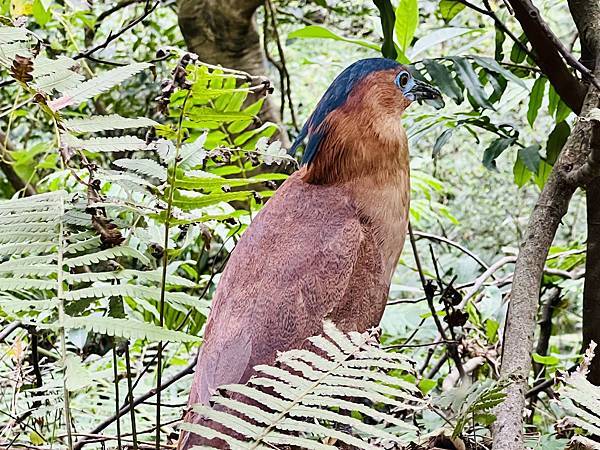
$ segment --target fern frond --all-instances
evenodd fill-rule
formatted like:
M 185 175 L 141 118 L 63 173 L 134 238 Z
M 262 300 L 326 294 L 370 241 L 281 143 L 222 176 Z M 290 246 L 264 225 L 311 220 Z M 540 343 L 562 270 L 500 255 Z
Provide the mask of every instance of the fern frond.
M 145 141 L 135 136 L 101 137 L 94 137 L 86 140 L 77 138 L 68 134 L 63 134 L 63 142 L 74 149 L 83 149 L 94 152 L 111 152 L 134 151 L 141 151 L 148 150 L 148 146 Z
M 246 200 L 252 196 L 252 191 L 237 191 L 239 192 L 218 193 L 203 195 L 199 195 L 194 197 L 179 195 L 173 201 L 173 205 L 184 210 L 200 209 L 223 202 L 237 201 Z
M 84 78 L 82 75 L 71 70 L 64 69 L 34 79 L 34 84 L 37 89 L 51 95 L 53 91 L 63 92 L 74 87 L 79 84 Z
M 64 249 L 64 253 L 68 254 L 72 254 L 93 249 L 98 248 L 101 244 L 101 240 L 99 236 L 95 236 L 84 240 L 80 240 L 71 244 L 68 244 Z
M 313 350 L 294 350 L 277 355 L 277 366 L 260 365 L 255 367 L 256 375 L 244 385 L 221 386 L 210 402 L 222 406 L 217 410 L 205 405 L 194 405 L 194 412 L 232 431 L 231 437 L 201 425 L 197 426 L 185 424 L 185 429 L 207 438 L 217 438 L 233 443 L 235 439 L 237 448 L 259 448 L 263 445 L 282 445 L 291 442 L 302 448 L 335 448 L 318 442 L 320 437 L 332 437 L 355 448 L 370 449 L 378 448 L 368 441 L 374 437 L 402 444 L 408 435 L 416 433 L 416 429 L 411 423 L 405 422 L 388 412 L 392 408 L 399 408 L 404 411 L 416 411 L 425 407 L 425 402 L 411 385 L 410 390 L 400 386 L 404 383 L 384 372 L 393 363 L 409 366 L 406 357 L 397 353 L 389 354 L 380 348 L 374 332 L 344 334 L 329 322 L 325 322 L 323 336 L 312 338 Z M 376 426 L 357 419 L 350 415 L 353 410 L 378 421 Z M 356 360 L 370 363 L 359 369 L 351 364 Z
M 69 69 L 75 67 L 78 63 L 71 58 L 64 56 L 59 56 L 53 60 L 42 55 L 39 55 L 35 60 L 32 74 L 35 79 Z
M 63 125 L 69 130 L 73 132 L 88 133 L 119 129 L 140 128 L 155 126 L 159 124 L 153 120 L 144 117 L 132 118 L 126 118 L 116 114 L 111 114 L 109 115 L 101 115 L 72 119 L 63 121 Z
M 204 150 L 204 145 L 208 136 L 206 132 L 201 135 L 194 142 L 182 145 L 179 154 L 181 160 L 178 165 L 181 169 L 193 169 L 194 167 L 201 166 L 208 153 Z
M 52 110 L 57 111 L 71 105 L 77 105 L 120 84 L 127 79 L 136 74 L 152 66 L 147 63 L 135 63 L 104 72 L 100 75 L 82 83 L 77 87 L 67 92 L 61 97 L 47 104 Z
M 167 178 L 167 169 L 155 161 L 148 159 L 120 159 L 113 162 L 113 164 L 119 167 L 132 171 L 132 172 L 156 178 L 164 182 Z
M 84 317 L 67 317 L 63 322 L 50 325 L 43 325 L 47 328 L 56 328 L 63 325 L 67 329 L 83 329 L 97 333 L 106 335 L 131 339 L 145 339 L 153 341 L 186 342 L 200 342 L 201 338 L 181 332 L 166 329 L 150 324 L 128 319 L 120 319 L 107 317 L 88 316 Z
M 585 375 L 585 371 L 579 370 L 567 377 L 565 381 L 565 385 L 560 391 L 561 397 L 569 401 L 562 401 L 561 405 L 565 408 L 569 415 L 567 421 L 582 429 L 585 433 L 592 436 L 600 436 L 600 387 L 594 385 L 588 381 Z
M 43 242 L 31 243 L 25 242 L 27 243 L 21 243 L 0 245 L 0 255 L 3 256 L 19 255 L 24 254 L 39 254 L 51 252 L 55 248 L 57 244 L 54 242 Z
M 57 280 L 45 280 L 25 278 L 0 278 L 0 291 L 13 291 L 36 290 L 56 290 L 57 286 Z
M 43 231 L 34 232 L 18 231 L 4 233 L 0 234 L 0 244 L 11 244 L 33 242 L 47 241 L 51 239 L 56 237 L 56 232 L 51 233 L 45 232 L 49 229 L 55 228 L 53 226 L 47 228 Z
M 89 265 L 116 258 L 121 256 L 134 258 L 138 260 L 143 264 L 147 266 L 151 265 L 150 260 L 144 255 L 138 251 L 130 247 L 124 246 L 121 246 L 99 251 L 95 253 L 82 255 L 77 257 L 65 258 L 63 263 L 69 268 Z

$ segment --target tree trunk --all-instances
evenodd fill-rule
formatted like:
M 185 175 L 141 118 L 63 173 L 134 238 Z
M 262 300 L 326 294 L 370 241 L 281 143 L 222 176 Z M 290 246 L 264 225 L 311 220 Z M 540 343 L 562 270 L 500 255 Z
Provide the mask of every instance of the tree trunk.
M 596 179 L 587 186 L 586 194 L 587 204 L 587 225 L 588 231 L 584 294 L 583 301 L 583 351 L 587 348 L 592 340 L 600 345 L 600 229 L 600 206 L 597 201 L 600 197 L 600 179 Z M 600 386 L 600 355 L 597 355 L 591 362 L 588 378 L 591 383 Z
M 255 76 L 268 77 L 267 64 L 257 27 L 256 18 L 256 11 L 263 4 L 265 0 L 178 0 L 178 22 L 188 48 L 192 52 L 197 54 L 201 61 L 243 71 Z M 270 121 L 279 125 L 282 121 L 279 112 L 268 97 L 259 116 L 264 121 Z M 287 145 L 287 135 L 280 125 L 280 139 Z M 256 97 L 252 98 L 252 93 L 248 101 L 256 101 Z

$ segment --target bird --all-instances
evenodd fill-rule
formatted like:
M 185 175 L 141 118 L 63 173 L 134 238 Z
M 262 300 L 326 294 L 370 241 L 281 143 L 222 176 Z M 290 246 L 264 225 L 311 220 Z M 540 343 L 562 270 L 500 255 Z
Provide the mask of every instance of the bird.
M 406 108 L 415 101 L 442 99 L 439 90 L 414 77 L 408 68 L 391 59 L 371 58 L 356 61 L 340 73 L 326 91 L 289 150 L 293 155 L 306 140 L 300 168 L 286 179 L 244 232 L 233 251 L 217 286 L 199 354 L 188 404 L 210 405 L 210 399 L 220 386 L 246 382 L 254 373 L 253 367 L 260 364 L 273 364 L 278 353 L 305 346 L 308 338 L 322 333 L 324 320 L 330 320 L 341 330 L 363 332 L 379 324 L 387 301 L 392 275 L 401 253 L 407 231 L 410 199 L 408 141 L 401 119 Z M 179 450 L 185 450 L 195 445 L 206 445 L 199 436 L 182 431 L 178 445 Z M 203 418 L 189 410 L 183 418 L 187 422 L 202 423 Z M 227 448 L 223 442 L 218 448 Z

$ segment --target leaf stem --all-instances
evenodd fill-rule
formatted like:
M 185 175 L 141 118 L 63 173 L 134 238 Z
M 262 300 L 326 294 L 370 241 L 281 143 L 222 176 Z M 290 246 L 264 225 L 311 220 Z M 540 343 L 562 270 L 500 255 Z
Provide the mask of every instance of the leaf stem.
M 182 126 L 186 105 L 192 90 L 187 90 L 180 112 L 178 122 L 176 149 L 171 172 L 168 182 L 168 189 L 169 189 L 164 229 L 163 261 L 159 310 L 159 326 L 164 327 L 164 317 L 166 286 L 167 271 L 168 263 L 168 253 L 170 222 L 176 179 L 176 173 L 179 154 L 183 139 Z M 163 341 L 158 343 L 157 362 L 157 385 L 156 412 L 156 439 L 155 446 L 156 450 L 160 450 L 160 437 L 161 429 L 160 424 L 161 420 L 160 413 L 161 399 L 162 363 Z

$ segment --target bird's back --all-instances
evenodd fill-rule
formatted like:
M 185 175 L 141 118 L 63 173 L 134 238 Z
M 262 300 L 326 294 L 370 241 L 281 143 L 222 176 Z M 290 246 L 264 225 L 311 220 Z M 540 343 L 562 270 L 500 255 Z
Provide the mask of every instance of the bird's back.
M 304 183 L 300 171 L 288 179 L 258 215 L 243 235 L 233 252 L 219 283 L 213 302 L 197 367 L 190 403 L 206 403 L 219 385 L 245 382 L 251 376 L 254 365 L 273 363 L 277 352 L 302 347 L 306 338 L 321 333 L 324 318 L 331 318 L 341 329 L 362 331 L 378 323 L 385 305 L 388 287 L 382 280 L 381 259 L 374 245 L 372 237 L 358 216 L 353 200 L 342 186 L 318 186 Z

